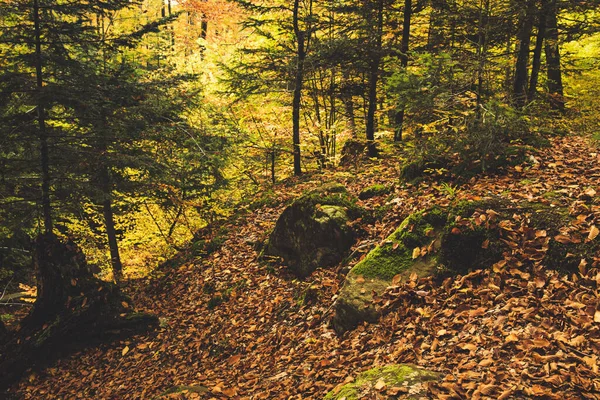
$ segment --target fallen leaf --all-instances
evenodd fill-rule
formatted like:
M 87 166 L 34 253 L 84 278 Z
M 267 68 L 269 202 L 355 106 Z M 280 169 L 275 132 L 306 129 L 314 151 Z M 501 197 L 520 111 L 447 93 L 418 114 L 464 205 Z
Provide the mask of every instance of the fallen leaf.
M 590 229 L 589 235 L 588 236 L 588 240 L 591 241 L 597 238 L 600 233 L 600 231 L 594 224 Z

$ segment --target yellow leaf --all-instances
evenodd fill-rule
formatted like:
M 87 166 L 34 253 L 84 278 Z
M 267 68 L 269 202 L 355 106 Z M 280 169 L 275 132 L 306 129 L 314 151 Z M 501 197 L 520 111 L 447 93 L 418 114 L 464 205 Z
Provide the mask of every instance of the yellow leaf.
M 376 383 L 374 387 L 376 390 L 380 391 L 384 388 L 386 387 L 386 382 L 382 379 L 380 378 Z
M 507 343 L 520 341 L 519 340 L 519 339 L 515 334 L 511 333 L 505 338 L 505 342 Z
M 412 255 L 412 259 L 416 259 L 417 258 L 421 255 L 421 251 L 420 247 L 417 247 L 413 249 Z
M 593 225 L 590 230 L 588 237 L 588 240 L 594 240 L 600 234 L 600 230 L 594 225 Z
M 594 322 L 600 323 L 600 310 L 596 310 L 594 316 Z
M 128 346 L 125 346 L 122 351 L 122 356 L 125 356 L 129 351 L 130 350 Z

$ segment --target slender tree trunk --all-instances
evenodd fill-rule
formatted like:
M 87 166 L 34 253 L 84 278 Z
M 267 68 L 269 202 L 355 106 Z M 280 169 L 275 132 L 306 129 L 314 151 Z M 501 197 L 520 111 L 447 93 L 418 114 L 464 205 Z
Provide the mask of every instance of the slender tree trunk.
M 541 66 L 541 55 L 543 47 L 543 44 L 546 32 L 546 19 L 547 7 L 542 7 L 539 14 L 538 29 L 533 56 L 531 73 L 528 91 L 527 101 L 529 102 L 533 101 L 537 91 L 537 86 L 540 68 Z
M 356 124 L 355 120 L 354 105 L 352 93 L 348 88 L 350 80 L 348 70 L 344 68 L 343 71 L 343 79 L 344 85 L 342 89 L 341 95 L 341 99 L 344 105 L 345 113 L 352 138 L 356 138 L 357 136 Z
M 44 85 L 42 68 L 41 39 L 40 16 L 39 0 L 34 0 L 33 7 L 34 30 L 35 38 L 36 74 L 36 80 L 38 93 L 37 100 L 37 113 L 40 147 L 41 176 L 42 180 L 41 185 L 41 196 L 42 210 L 44 225 L 44 233 L 50 233 L 53 229 L 53 225 L 50 196 L 50 180 L 48 136 L 47 134 L 45 116 L 45 101 L 43 91 L 43 85 Z
M 412 11 L 412 0 L 405 0 L 403 20 L 403 27 L 400 52 L 401 51 L 400 59 L 403 70 L 406 70 L 408 63 L 408 57 Z M 403 125 L 405 113 L 404 107 L 402 107 L 396 111 L 394 118 L 395 131 L 394 134 L 394 141 L 402 141 L 403 131 Z
M 375 124 L 375 116 L 377 105 L 377 87 L 380 73 L 380 69 L 382 44 L 383 22 L 383 0 L 378 0 L 377 5 L 375 27 L 376 32 L 372 42 L 373 48 L 371 52 L 371 58 L 369 64 L 369 78 L 368 82 L 369 94 L 367 115 L 366 128 L 366 137 L 368 144 L 368 154 L 371 158 L 377 156 L 377 152 L 374 140 Z
M 107 129 L 106 124 L 103 120 L 102 126 L 98 129 L 100 138 L 98 144 L 100 155 L 100 169 L 99 173 L 100 187 L 102 195 L 101 201 L 103 210 L 103 214 L 105 222 L 105 228 L 108 241 L 114 278 L 117 283 L 122 279 L 122 263 L 120 257 L 117 237 L 115 227 L 113 210 L 112 209 L 112 185 L 110 176 L 110 172 L 107 160 L 107 143 L 106 135 Z
M 299 26 L 299 0 L 294 0 L 293 17 L 293 27 L 297 42 L 297 59 L 294 90 L 293 93 L 292 114 L 293 130 L 293 153 L 294 175 L 298 176 L 302 174 L 301 167 L 300 136 L 300 113 L 302 89 L 304 77 L 304 64 L 306 56 L 306 51 L 305 47 L 306 41 L 306 32 L 301 30 Z
M 478 122 L 481 118 L 481 110 L 483 106 L 483 79 L 485 68 L 487 53 L 487 36 L 488 20 L 490 4 L 489 0 L 481 0 L 479 5 L 480 9 L 479 17 L 478 38 L 478 46 L 477 50 L 478 56 L 477 85 L 476 101 L 477 105 L 476 115 Z
M 513 96 L 514 102 L 517 107 L 522 107 L 526 104 L 527 96 L 528 72 L 531 33 L 533 25 L 532 3 L 528 2 L 525 13 L 521 18 L 518 36 L 518 50 L 517 59 L 515 67 L 515 75 L 513 87 Z
M 545 51 L 547 67 L 547 80 L 548 92 L 550 96 L 550 102 L 553 109 L 557 111 L 564 112 L 565 108 L 565 104 L 562 81 L 562 72 L 560 63 L 559 38 L 557 23 L 557 13 L 558 6 L 556 0 L 551 0 L 549 4 L 546 22 L 547 26 Z

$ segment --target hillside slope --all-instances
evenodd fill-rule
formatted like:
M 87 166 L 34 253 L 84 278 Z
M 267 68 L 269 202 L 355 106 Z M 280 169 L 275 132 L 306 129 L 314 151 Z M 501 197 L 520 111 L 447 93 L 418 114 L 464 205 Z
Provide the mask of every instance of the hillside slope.
M 149 334 L 85 349 L 62 359 L 42 371 L 34 371 L 8 393 L 11 397 L 27 399 L 151 399 L 178 385 L 207 387 L 208 393 L 188 391 L 171 394 L 170 398 L 322 398 L 327 392 L 366 369 L 390 363 L 414 363 L 441 373 L 444 378 L 429 388 L 432 398 L 600 398 L 598 359 L 600 355 L 600 253 L 580 262 L 580 273 L 566 276 L 537 265 L 532 255 L 547 250 L 544 234 L 527 224 L 518 212 L 505 224 L 510 233 L 512 253 L 492 269 L 477 271 L 436 284 L 431 279 L 415 280 L 392 288 L 378 301 L 386 313 L 379 324 L 365 325 L 338 338 L 329 325 L 333 305 L 347 267 L 317 271 L 304 281 L 295 280 L 281 266 L 257 262 L 256 243 L 265 240 L 288 200 L 325 181 L 338 180 L 355 194 L 375 183 L 397 186 L 391 196 L 382 195 L 360 202 L 366 209 L 379 209 L 383 216 L 371 224 L 363 223 L 361 240 L 355 245 L 351 265 L 395 229 L 401 219 L 410 213 L 436 204 L 445 205 L 461 199 L 472 200 L 496 194 L 512 201 L 533 200 L 568 208 L 574 223 L 565 229 L 564 237 L 585 240 L 600 240 L 594 233 L 600 226 L 600 154 L 581 137 L 553 138 L 552 147 L 532 155 L 527 164 L 512 167 L 500 175 L 480 176 L 461 186 L 440 187 L 428 180 L 415 187 L 398 184 L 398 166 L 390 158 L 364 166 L 358 174 L 355 170 L 319 175 L 277 186 L 278 205 L 259 208 L 227 226 L 227 239 L 218 250 L 203 258 L 184 253 L 161 271 L 165 274 L 151 282 L 132 282 L 128 288 L 140 309 L 159 314 L 162 327 Z M 387 398 L 386 388 L 365 388 L 364 398 Z

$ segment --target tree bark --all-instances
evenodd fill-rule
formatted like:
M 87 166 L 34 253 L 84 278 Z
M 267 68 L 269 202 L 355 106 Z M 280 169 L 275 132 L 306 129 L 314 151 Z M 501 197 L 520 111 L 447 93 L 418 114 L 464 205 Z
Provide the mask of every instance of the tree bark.
M 110 172 L 107 165 L 102 165 L 100 174 L 101 186 L 103 201 L 102 199 L 103 212 L 105 223 L 105 228 L 109 245 L 113 275 L 118 283 L 121 279 L 123 273 L 115 227 L 113 210 L 112 209 L 112 191 L 110 179 Z
M 300 113 L 302 89 L 304 78 L 304 64 L 306 56 L 306 51 L 305 47 L 306 41 L 306 32 L 301 30 L 299 26 L 299 0 L 294 0 L 293 15 L 293 27 L 297 43 L 297 61 L 295 75 L 295 82 L 293 94 L 292 112 L 293 134 L 293 155 L 294 175 L 298 176 L 302 174 L 301 165 L 300 136 Z
M 406 70 L 408 63 L 408 57 L 410 34 L 412 11 L 412 0 L 405 0 L 403 20 L 403 27 L 400 52 L 401 52 L 400 59 L 403 70 Z M 405 111 L 403 106 L 402 108 L 396 111 L 394 118 L 395 131 L 394 134 L 394 141 L 398 142 L 402 141 L 403 131 L 403 126 Z
M 44 81 L 43 81 L 41 45 L 40 10 L 38 0 L 34 0 L 33 7 L 34 30 L 35 38 L 36 74 L 36 81 L 38 93 L 37 96 L 37 113 L 40 147 L 41 176 L 42 180 L 41 185 L 41 195 L 42 211 L 44 223 L 44 232 L 48 233 L 52 232 L 53 228 L 50 195 L 50 179 L 48 137 L 46 128 L 45 113 L 45 104 L 43 92 Z
M 526 6 L 525 12 L 520 19 L 520 25 L 518 33 L 518 50 L 517 59 L 515 67 L 515 76 L 513 86 L 513 99 L 515 106 L 522 107 L 526 104 L 527 96 L 528 70 L 531 32 L 533 26 L 532 3 L 528 2 Z
M 531 73 L 528 91 L 527 101 L 530 102 L 534 100 L 537 92 L 537 86 L 540 68 L 541 68 L 541 57 L 546 30 L 546 19 L 547 7 L 541 7 L 538 18 L 538 29 L 533 56 Z
M 546 42 L 545 51 L 547 67 L 547 83 L 551 106 L 555 111 L 565 112 L 565 104 L 562 81 L 562 72 L 560 62 L 559 37 L 557 23 L 557 18 L 558 6 L 556 0 L 551 0 L 548 7 L 547 19 Z
M 375 37 L 371 39 L 372 48 L 369 62 L 368 99 L 368 105 L 366 125 L 366 137 L 368 144 L 368 153 L 369 157 L 377 157 L 377 151 L 374 139 L 375 125 L 375 116 L 377 105 L 377 88 L 380 72 L 380 66 L 382 54 L 383 14 L 383 0 L 378 0 L 375 19 Z

